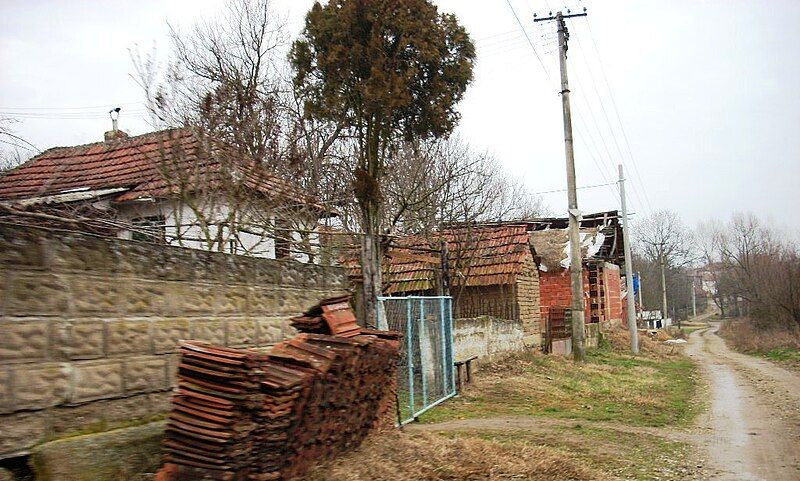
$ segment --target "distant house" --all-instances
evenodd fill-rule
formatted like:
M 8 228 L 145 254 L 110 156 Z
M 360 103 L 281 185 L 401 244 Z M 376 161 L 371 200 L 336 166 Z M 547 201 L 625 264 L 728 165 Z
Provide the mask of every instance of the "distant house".
M 624 264 L 622 228 L 616 211 L 585 215 L 580 226 L 585 312 L 585 323 L 620 323 L 623 318 L 623 296 L 621 270 Z M 526 223 L 531 235 L 531 242 L 537 253 L 540 272 L 540 283 L 542 318 L 546 320 L 554 309 L 565 309 L 571 306 L 572 301 L 567 218 L 534 219 Z
M 315 229 L 320 218 L 334 215 L 293 185 L 267 172 L 261 167 L 229 155 L 224 155 L 191 129 L 170 129 L 132 137 L 119 130 L 107 131 L 105 141 L 80 146 L 51 148 L 0 177 L 0 204 L 17 212 L 44 212 L 54 218 L 61 216 L 73 219 L 89 219 L 87 230 L 99 230 L 123 238 L 153 241 L 188 247 L 273 258 L 294 258 L 301 261 L 314 261 Z
M 539 273 L 526 227 L 522 225 L 501 225 L 497 226 L 476 226 L 448 229 L 424 237 L 418 236 L 400 239 L 385 255 L 384 268 L 384 293 L 389 296 L 430 295 L 441 294 L 446 283 L 453 298 L 453 318 L 464 319 L 484 316 L 520 322 L 528 343 L 538 345 L 541 341 L 541 312 L 539 304 Z M 348 264 L 352 281 L 360 283 L 360 268 L 356 260 Z M 441 250 L 442 239 L 447 247 L 447 271 L 443 272 Z

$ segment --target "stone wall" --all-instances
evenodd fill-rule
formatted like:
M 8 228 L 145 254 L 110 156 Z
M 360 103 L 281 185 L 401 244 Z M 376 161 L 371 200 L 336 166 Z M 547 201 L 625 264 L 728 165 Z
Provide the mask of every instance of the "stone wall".
M 174 383 L 177 366 L 174 350 L 178 339 L 192 338 L 235 347 L 269 346 L 295 333 L 286 320 L 316 303 L 321 298 L 342 293 L 347 287 L 346 275 L 339 268 L 215 253 L 58 231 L 0 224 L 0 377 L 0 457 L 25 453 L 33 445 L 71 433 L 100 430 L 158 416 L 167 410 L 169 391 Z
M 474 318 L 460 318 L 454 319 L 454 354 L 457 361 L 473 356 L 477 356 L 482 360 L 489 360 L 498 358 L 524 349 L 523 339 L 524 335 L 523 322 L 496 318 L 488 316 L 481 316 Z

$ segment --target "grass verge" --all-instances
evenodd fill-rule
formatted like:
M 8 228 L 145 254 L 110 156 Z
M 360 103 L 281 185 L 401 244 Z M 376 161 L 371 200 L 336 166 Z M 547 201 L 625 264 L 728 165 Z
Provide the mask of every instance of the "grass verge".
M 533 353 L 526 353 L 493 365 L 483 367 L 474 384 L 459 397 L 423 414 L 420 422 L 433 423 L 456 419 L 497 416 L 542 416 L 565 419 L 618 422 L 636 426 L 682 426 L 690 424 L 699 409 L 692 401 L 695 392 L 698 375 L 692 361 L 680 355 L 632 356 L 606 346 L 588 351 L 589 362 L 580 364 L 561 358 Z
M 765 358 L 786 368 L 800 371 L 800 332 L 796 329 L 773 327 L 760 328 L 752 322 L 746 319 L 726 320 L 720 328 L 719 333 L 730 347 L 737 351 Z

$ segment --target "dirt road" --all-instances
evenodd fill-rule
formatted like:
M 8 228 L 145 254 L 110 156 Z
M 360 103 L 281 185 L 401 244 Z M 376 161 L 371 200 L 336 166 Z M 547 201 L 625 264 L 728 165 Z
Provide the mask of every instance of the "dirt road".
M 692 333 L 686 353 L 697 359 L 708 380 L 710 407 L 700 421 L 701 442 L 707 452 L 710 478 L 722 480 L 800 481 L 800 376 L 765 361 L 730 351 L 716 332 L 719 326 L 715 323 L 709 328 Z

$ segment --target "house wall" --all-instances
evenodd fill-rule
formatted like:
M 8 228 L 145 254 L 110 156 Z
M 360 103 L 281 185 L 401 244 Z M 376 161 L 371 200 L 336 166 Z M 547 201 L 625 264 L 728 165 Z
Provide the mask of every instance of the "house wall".
M 544 325 L 551 308 L 569 308 L 572 302 L 571 283 L 571 278 L 569 270 L 562 269 L 539 272 L 540 282 L 540 300 L 541 312 L 542 332 L 544 332 Z M 590 319 L 589 302 L 588 298 L 589 284 L 588 272 L 585 268 L 583 271 L 583 278 L 585 302 L 585 319 L 587 323 Z
M 541 314 L 543 323 L 551 307 L 570 307 L 572 298 L 571 291 L 571 279 L 568 270 L 561 269 L 557 271 L 540 272 Z M 605 302 L 604 321 L 618 321 L 622 319 L 621 279 L 619 266 L 605 262 L 602 266 L 602 272 L 605 294 Z M 586 322 L 590 321 L 589 302 L 588 298 L 589 284 L 588 271 L 584 269 L 583 274 L 585 301 L 585 312 Z
M 482 316 L 490 316 L 503 319 L 518 319 L 518 313 L 515 298 L 515 287 L 512 283 L 505 285 L 477 286 L 460 287 L 456 286 L 451 289 L 454 299 L 454 318 L 472 318 Z
M 27 228 L 0 223 L 0 374 L 0 457 L 24 452 L 37 443 L 79 430 L 99 430 L 164 413 L 177 368 L 174 350 L 179 339 L 193 338 L 230 346 L 251 347 L 271 345 L 294 333 L 287 320 L 323 298 L 344 293 L 348 282 L 341 268 L 232 255 L 36 228 Z
M 540 280 L 539 271 L 535 261 L 532 256 L 525 260 L 522 273 L 516 277 L 516 297 L 518 318 L 522 323 L 526 338 L 526 344 L 537 346 L 541 344 L 542 338 L 542 328 L 540 290 Z
M 460 318 L 454 319 L 454 354 L 457 361 L 474 356 L 478 356 L 480 360 L 493 360 L 524 349 L 524 335 L 523 322 L 511 320 L 494 318 L 489 316 L 481 316 L 473 318 Z
M 622 288 L 620 267 L 614 264 L 608 263 L 603 264 L 603 271 L 606 300 L 606 313 L 605 318 L 607 322 L 613 325 L 617 324 L 623 320 L 623 311 Z
M 120 218 L 125 221 L 144 217 L 161 216 L 165 218 L 165 234 L 171 245 L 204 250 L 208 250 L 206 239 L 215 237 L 218 227 L 210 226 L 211 232 L 210 236 L 203 233 L 196 214 L 191 208 L 181 205 L 176 206 L 172 201 L 158 200 L 150 202 L 130 202 L 116 206 Z M 232 247 L 228 241 L 223 247 L 224 252 L 262 257 L 272 259 L 276 259 L 276 244 L 268 229 L 263 229 L 258 234 L 259 229 L 249 226 L 248 230 L 253 232 L 238 232 L 238 241 Z M 218 212 L 213 217 L 210 213 L 203 215 L 210 219 L 214 217 L 223 221 L 229 213 L 229 208 L 221 202 L 214 206 Z M 309 262 L 309 254 L 302 252 L 290 252 L 290 258 L 303 262 Z M 313 220 L 301 222 L 303 230 L 312 230 L 317 226 Z M 288 234 L 300 246 L 303 236 L 297 230 Z M 223 227 L 222 239 L 234 239 L 227 228 Z M 131 231 L 122 231 L 119 238 L 131 239 L 132 235 Z M 319 239 L 318 233 L 312 233 L 309 240 L 318 245 Z M 312 252 L 318 251 L 318 247 L 310 247 L 306 249 L 297 249 Z M 319 264 L 319 259 L 315 257 L 314 262 Z

